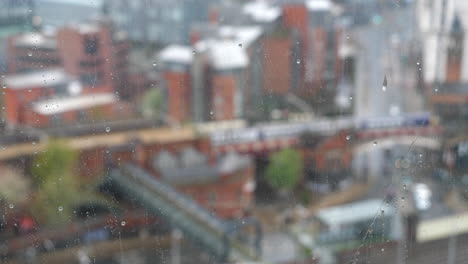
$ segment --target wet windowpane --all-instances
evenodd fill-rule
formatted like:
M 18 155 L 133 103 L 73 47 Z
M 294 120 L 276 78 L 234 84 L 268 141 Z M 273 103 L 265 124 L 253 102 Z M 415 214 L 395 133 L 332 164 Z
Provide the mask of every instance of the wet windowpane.
M 461 0 L 137 0 L 0 0 L 0 263 L 77 263 L 81 264 L 154 263 L 306 263 L 311 264 L 380 263 L 465 263 L 468 238 L 468 58 L 467 46 L 468 4 Z

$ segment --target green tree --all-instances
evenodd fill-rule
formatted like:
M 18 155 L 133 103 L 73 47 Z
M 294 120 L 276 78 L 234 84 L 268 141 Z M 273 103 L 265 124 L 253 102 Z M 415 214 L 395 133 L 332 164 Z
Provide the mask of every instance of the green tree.
M 142 99 L 141 109 L 144 116 L 149 117 L 156 118 L 161 117 L 163 110 L 163 97 L 160 89 L 154 88 L 151 89 L 145 93 Z
M 296 186 L 301 177 L 303 170 L 303 163 L 301 155 L 297 150 L 291 149 L 284 149 L 271 155 L 270 156 L 270 162 L 266 169 L 266 174 L 265 174 L 267 182 L 274 188 L 280 190 L 290 190 Z
M 32 208 L 33 214 L 42 222 L 52 224 L 63 223 L 71 218 L 74 208 L 87 194 L 80 193 L 79 186 L 76 179 L 75 171 L 78 159 L 78 154 L 73 150 L 63 141 L 52 140 L 48 145 L 45 151 L 37 155 L 33 161 L 31 171 L 34 177 L 34 180 L 38 189 Z

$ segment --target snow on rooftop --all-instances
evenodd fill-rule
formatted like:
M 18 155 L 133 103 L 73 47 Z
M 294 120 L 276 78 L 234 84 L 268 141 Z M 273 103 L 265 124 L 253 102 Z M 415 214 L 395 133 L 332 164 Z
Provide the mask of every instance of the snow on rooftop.
M 308 0 L 306 3 L 308 10 L 315 11 L 326 11 L 331 9 L 332 5 L 332 4 L 330 0 Z
M 49 38 L 48 38 L 42 34 L 38 33 L 25 33 L 17 38 L 14 43 L 19 46 L 29 46 L 40 47 L 55 48 L 56 44 L 54 40 Z
M 96 33 L 99 31 L 99 27 L 97 24 L 83 23 L 84 24 L 80 24 L 76 25 L 76 29 L 82 34 L 89 34 Z
M 226 40 L 221 41 L 211 41 L 209 47 L 209 54 L 213 67 L 217 70 L 225 70 L 243 68 L 247 66 L 249 62 L 248 56 L 243 48 L 239 47 L 239 43 L 232 41 Z
M 161 51 L 158 55 L 159 59 L 164 62 L 180 63 L 185 64 L 189 64 L 192 62 L 193 54 L 192 48 L 188 46 L 176 45 L 169 45 Z
M 230 39 L 234 41 L 238 42 L 238 44 L 242 44 L 243 47 L 247 47 L 257 39 L 259 38 L 262 33 L 262 30 L 260 26 L 221 26 L 219 30 L 219 36 L 225 39 Z
M 323 222 L 329 226 L 337 226 L 355 223 L 361 221 L 371 220 L 377 215 L 382 215 L 388 216 L 392 215 L 394 211 L 391 206 L 378 199 L 372 199 L 370 200 L 362 201 L 326 208 L 321 210 L 317 213 L 317 217 Z
M 281 12 L 280 8 L 270 5 L 267 1 L 261 0 L 256 0 L 258 1 L 253 1 L 245 4 L 243 7 L 243 13 L 249 16 L 255 21 L 264 23 L 267 22 L 271 22 L 275 20 L 280 16 Z
M 38 71 L 27 73 L 18 74 L 9 76 L 5 78 L 5 84 L 8 88 L 15 89 L 25 89 L 35 87 L 47 87 L 65 83 L 70 81 L 72 79 L 61 69 L 56 68 L 42 71 Z
M 102 105 L 113 103 L 117 101 L 117 97 L 111 93 L 103 93 L 99 94 L 92 94 L 77 96 L 68 97 L 52 98 L 40 101 L 33 103 L 32 108 L 34 112 L 44 115 L 51 115 L 58 114 L 70 111 L 84 109 L 97 106 Z

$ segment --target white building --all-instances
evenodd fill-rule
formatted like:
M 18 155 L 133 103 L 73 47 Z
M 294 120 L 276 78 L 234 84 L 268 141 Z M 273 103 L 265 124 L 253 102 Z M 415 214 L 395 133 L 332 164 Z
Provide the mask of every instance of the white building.
M 468 19 L 465 14 L 468 12 L 468 1 L 462 0 L 418 0 L 416 3 L 416 12 L 417 22 L 423 50 L 422 54 L 424 79 L 426 83 L 441 82 L 464 82 L 468 81 L 468 54 L 464 51 L 468 44 L 467 36 L 464 31 L 468 24 Z

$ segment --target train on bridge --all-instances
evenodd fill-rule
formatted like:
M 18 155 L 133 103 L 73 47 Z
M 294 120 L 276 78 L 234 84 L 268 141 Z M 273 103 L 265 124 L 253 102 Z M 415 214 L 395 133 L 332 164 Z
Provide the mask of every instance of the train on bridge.
M 289 138 L 296 137 L 303 133 L 308 133 L 333 134 L 337 131 L 344 130 L 351 130 L 360 131 L 378 129 L 403 128 L 414 127 L 425 127 L 433 124 L 437 124 L 437 118 L 427 111 L 420 113 L 412 113 L 396 116 L 368 117 L 357 118 L 353 117 L 344 117 L 333 119 L 322 119 L 300 122 L 288 122 L 269 124 L 260 124 L 252 127 L 224 130 L 213 132 L 211 136 L 212 143 L 216 146 L 230 144 L 235 144 L 274 139 L 283 138 Z

